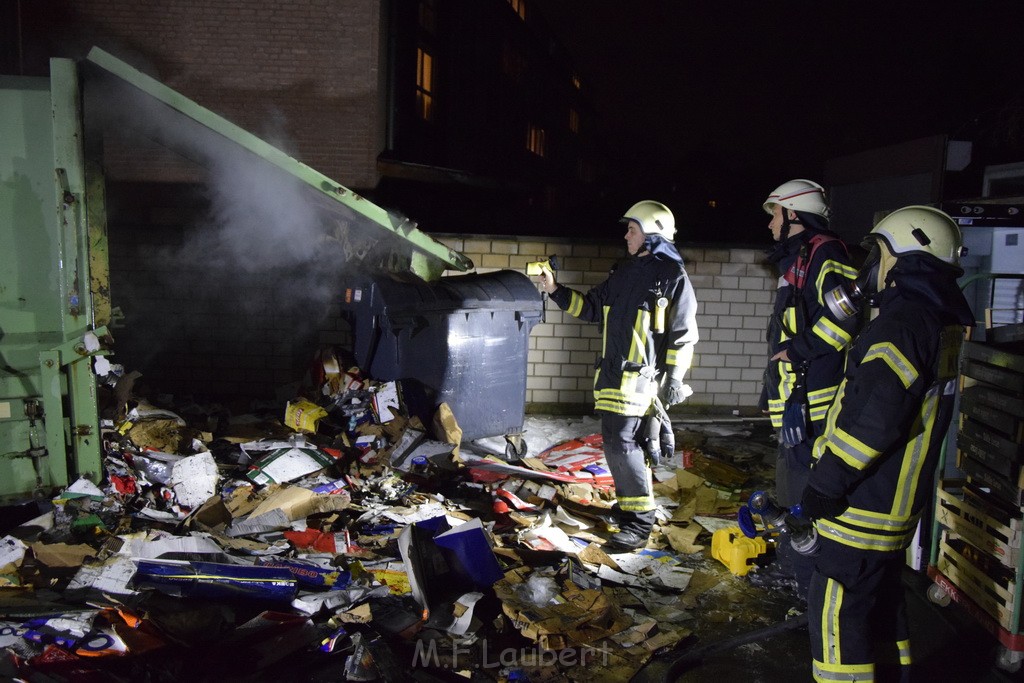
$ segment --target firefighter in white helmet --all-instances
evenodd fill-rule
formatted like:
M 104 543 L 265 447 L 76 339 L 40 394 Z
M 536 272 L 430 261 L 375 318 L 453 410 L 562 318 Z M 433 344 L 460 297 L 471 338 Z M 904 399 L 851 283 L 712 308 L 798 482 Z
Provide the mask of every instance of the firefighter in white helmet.
M 812 445 L 815 437 L 821 433 L 825 416 L 842 376 L 843 352 L 851 339 L 858 321 L 854 319 L 840 321 L 830 314 L 823 298 L 824 293 L 853 279 L 856 274 L 845 244 L 829 228 L 830 213 L 822 186 L 810 180 L 796 179 L 780 185 L 764 201 L 763 208 L 771 216 L 769 227 L 775 243 L 767 258 L 780 275 L 772 314 L 767 325 L 768 359 L 760 407 L 770 415 L 773 427 L 778 430 L 779 446 L 776 462 L 775 496 L 782 506 L 791 507 L 798 504 L 810 470 Z M 781 570 L 796 582 L 800 596 L 806 593 L 812 569 L 810 560 L 794 552 L 785 538 L 778 546 Z
M 855 283 L 845 283 L 843 297 L 831 292 L 829 300 L 844 300 L 852 313 L 867 303 L 879 310 L 850 346 L 845 374 L 826 419 L 825 433 L 815 442 L 813 467 L 801 503 L 804 515 L 814 519 L 820 542 L 808 595 L 809 626 L 814 678 L 819 681 L 875 680 L 875 645 L 887 642 L 897 649 L 901 680 L 908 680 L 911 662 L 901 575 L 906 553 L 924 509 L 935 494 L 934 474 L 952 415 L 964 327 L 974 325 L 974 317 L 958 285 L 961 238 L 957 225 L 945 213 L 927 206 L 907 206 L 884 217 L 868 236 L 872 249 Z
M 602 324 L 602 355 L 597 359 L 594 386 L 595 407 L 601 417 L 605 456 L 614 481 L 617 501 L 615 515 L 620 529 L 607 540 L 612 550 L 631 550 L 645 546 L 656 518 L 651 473 L 644 451 L 647 417 L 656 409 L 665 409 L 684 400 L 691 393 L 683 381 L 692 361 L 694 345 L 698 339 L 696 299 L 679 253 L 672 241 L 676 231 L 673 213 L 662 203 L 645 199 L 629 208 L 620 220 L 628 226 L 624 235 L 628 257 L 617 264 L 606 280 L 584 293 L 556 283 L 552 272 L 544 270 L 540 285 L 560 308 L 576 318 Z

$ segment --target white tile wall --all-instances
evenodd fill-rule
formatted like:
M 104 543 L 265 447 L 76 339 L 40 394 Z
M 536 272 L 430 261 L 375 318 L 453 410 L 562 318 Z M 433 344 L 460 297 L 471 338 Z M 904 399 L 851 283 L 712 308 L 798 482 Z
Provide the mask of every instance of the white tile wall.
M 764 261 L 761 248 L 707 248 L 697 247 L 680 249 L 699 303 L 698 322 L 701 338 L 696 347 L 693 367 L 687 379 L 695 393 L 679 410 L 715 412 L 738 410 L 743 414 L 756 414 L 767 350 L 765 332 L 777 277 Z M 576 320 L 548 302 L 545 322 L 535 325 L 529 340 L 527 390 L 527 405 L 551 407 L 554 403 L 572 410 L 592 406 L 591 383 L 595 358 L 601 347 L 598 326 Z M 526 263 L 556 254 L 560 261 L 559 282 L 583 291 L 603 280 L 614 261 L 625 254 L 621 241 L 572 240 L 564 239 L 434 235 L 440 242 L 469 256 L 481 273 L 503 267 L 525 271 Z

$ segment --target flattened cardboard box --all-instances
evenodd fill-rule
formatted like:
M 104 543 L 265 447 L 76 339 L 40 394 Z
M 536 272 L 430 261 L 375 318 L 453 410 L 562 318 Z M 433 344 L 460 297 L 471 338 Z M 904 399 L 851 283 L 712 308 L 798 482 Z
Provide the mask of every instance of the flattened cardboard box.
M 506 578 L 496 583 L 494 589 L 503 606 L 503 610 L 524 636 L 537 642 L 543 647 L 550 650 L 558 650 L 574 645 L 590 645 L 629 628 L 633 623 L 602 590 L 589 589 L 583 590 L 570 586 L 563 589 L 559 597 L 565 601 L 558 604 L 539 606 L 522 600 L 516 593 L 516 586 L 521 585 L 518 575 L 510 580 L 507 573 Z

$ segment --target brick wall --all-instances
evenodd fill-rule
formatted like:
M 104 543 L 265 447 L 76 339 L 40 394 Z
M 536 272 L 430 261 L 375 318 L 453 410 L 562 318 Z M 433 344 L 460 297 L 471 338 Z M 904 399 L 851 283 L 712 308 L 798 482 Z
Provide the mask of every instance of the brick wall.
M 693 366 L 687 380 L 695 394 L 679 410 L 719 413 L 737 410 L 742 414 L 756 414 L 766 353 L 765 327 L 771 311 L 776 277 L 765 263 L 761 248 L 718 248 L 698 246 L 680 249 L 699 303 L 697 320 L 701 338 L 696 348 Z M 544 409 L 586 410 L 592 407 L 593 362 L 601 347 L 598 326 L 576 320 L 548 302 L 545 322 L 537 325 L 530 336 L 528 361 L 527 402 L 531 410 Z M 560 258 L 559 282 L 584 291 L 604 279 L 611 265 L 625 253 L 622 241 L 575 240 L 434 235 L 440 241 L 472 258 L 480 272 L 503 268 L 525 271 L 526 263 L 554 254 Z
M 263 138 L 340 183 L 353 188 L 373 188 L 377 183 L 376 158 L 383 146 L 381 3 L 377 0 L 347 0 L 343 3 L 297 0 L 268 3 L 233 0 L 133 0 L 75 0 L 72 9 L 61 15 L 64 25 L 52 27 L 70 40 L 82 54 L 92 45 L 99 46 L 243 128 Z M 105 168 L 109 178 L 160 181 L 190 181 L 195 173 L 182 159 L 154 145 L 124 139 L 115 131 L 105 138 Z
M 210 272 L 168 258 L 187 237 L 178 229 L 112 225 L 110 253 L 113 303 L 125 312 L 125 327 L 117 330 L 118 360 L 131 370 L 141 370 L 154 390 L 172 393 L 219 394 L 259 398 L 272 397 L 303 378 L 316 347 L 323 345 L 351 346 L 351 331 L 341 316 L 337 298 L 325 306 L 296 297 L 294 289 L 283 284 L 292 277 L 285 273 Z M 755 414 L 766 351 L 764 332 L 775 281 L 759 249 L 694 247 L 681 249 L 698 301 L 699 340 L 688 382 L 696 393 L 677 411 Z M 528 341 L 527 410 L 533 412 L 587 413 L 592 407 L 593 362 L 600 349 L 599 326 L 578 321 L 548 302 L 545 322 L 535 325 Z M 524 271 L 527 263 L 553 254 L 560 258 L 559 281 L 582 290 L 600 282 L 623 252 L 621 241 L 441 235 L 435 238 L 472 258 L 480 273 L 506 268 Z M 332 286 L 320 281 L 323 290 Z

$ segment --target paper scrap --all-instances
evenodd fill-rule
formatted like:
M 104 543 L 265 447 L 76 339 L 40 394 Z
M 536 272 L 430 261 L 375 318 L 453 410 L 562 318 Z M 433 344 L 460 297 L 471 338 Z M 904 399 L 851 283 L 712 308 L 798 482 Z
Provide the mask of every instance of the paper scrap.
M 201 506 L 215 494 L 219 476 L 216 463 L 211 453 L 204 452 L 181 459 L 173 464 L 171 476 L 171 486 L 175 492 L 175 496 L 179 504 L 188 508 L 193 508 Z

